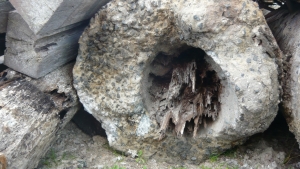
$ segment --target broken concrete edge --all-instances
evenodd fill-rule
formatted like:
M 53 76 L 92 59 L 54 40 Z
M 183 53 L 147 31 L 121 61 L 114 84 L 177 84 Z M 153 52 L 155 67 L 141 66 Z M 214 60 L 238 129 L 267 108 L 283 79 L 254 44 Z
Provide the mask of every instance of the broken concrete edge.
M 62 0 L 60 1 L 48 1 L 42 0 L 38 1 L 30 0 L 26 1 L 18 0 L 9 0 L 12 4 L 21 15 L 26 22 L 29 26 L 32 31 L 37 35 L 43 35 L 47 33 L 78 22 L 89 19 L 104 5 L 110 0 L 97 0 L 79 1 L 81 0 L 67 1 Z
M 39 78 L 58 68 L 60 66 L 75 59 L 77 55 L 78 49 L 79 44 L 78 43 L 79 38 L 87 25 L 89 21 L 85 21 L 78 23 L 62 28 L 46 35 L 47 36 L 35 35 L 28 26 L 28 25 L 17 11 L 13 11 L 9 13 L 8 30 L 6 36 L 6 47 L 4 63 L 7 66 L 17 71 L 25 74 L 31 77 L 35 78 Z
M 60 129 L 64 127 L 71 119 L 80 107 L 76 92 L 73 87 L 72 82 L 72 70 L 74 62 L 61 67 L 55 71 L 39 79 L 33 79 L 27 76 L 9 69 L 5 70 L 5 73 L 2 73 L 0 79 L 0 107 L 1 105 L 0 114 L 0 152 L 4 154 L 7 160 L 9 168 L 35 168 L 40 160 L 45 154 L 50 147 L 51 142 L 55 140 L 56 135 L 59 135 Z

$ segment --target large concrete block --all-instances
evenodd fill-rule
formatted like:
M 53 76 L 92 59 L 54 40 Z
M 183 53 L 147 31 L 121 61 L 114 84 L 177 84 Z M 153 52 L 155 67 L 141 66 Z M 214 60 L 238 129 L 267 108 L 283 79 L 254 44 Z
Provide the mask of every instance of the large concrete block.
M 282 76 L 280 76 L 282 87 L 282 101 L 281 106 L 284 115 L 289 126 L 289 130 L 294 134 L 299 144 L 300 144 L 300 81 L 300 42 L 300 32 L 299 28 L 300 24 L 300 11 L 295 12 L 291 13 L 286 9 L 281 9 L 273 12 L 267 19 L 269 25 L 277 41 L 279 46 L 284 54 L 282 58 L 283 62 L 282 66 L 283 70 L 282 72 Z
M 0 33 L 5 33 L 7 28 L 8 13 L 14 9 L 12 5 L 10 4 L 11 3 L 5 0 L 0 0 Z
M 22 18 L 20 14 L 16 11 L 9 12 L 8 31 L 6 37 L 6 46 L 5 59 L 4 64 L 13 69 L 35 78 L 39 78 L 50 72 L 54 70 L 58 67 L 76 58 L 78 49 L 78 42 L 79 38 L 87 24 L 86 22 L 77 23 L 75 28 L 74 25 L 61 28 L 55 32 L 45 35 L 37 35 L 31 30 L 26 22 Z
M 214 154 L 241 143 L 249 136 L 266 130 L 276 115 L 279 98 L 279 87 L 277 66 L 275 62 L 281 53 L 273 36 L 266 23 L 263 15 L 256 3 L 248 0 L 217 1 L 205 0 L 182 0 L 178 1 L 164 0 L 114 0 L 97 14 L 83 34 L 80 40 L 80 50 L 74 69 L 74 84 L 81 102 L 87 111 L 91 113 L 102 125 L 106 132 L 110 146 L 135 157 L 139 151 L 144 151 L 143 156 L 170 162 L 197 163 Z
M 62 27 L 68 26 L 81 21 L 86 20 L 93 16 L 100 8 L 110 0 L 84 0 L 86 1 L 78 0 L 55 0 L 51 1 L 45 0 L 10 0 L 11 3 L 22 16 L 29 26 L 32 31 L 36 34 L 44 34 Z

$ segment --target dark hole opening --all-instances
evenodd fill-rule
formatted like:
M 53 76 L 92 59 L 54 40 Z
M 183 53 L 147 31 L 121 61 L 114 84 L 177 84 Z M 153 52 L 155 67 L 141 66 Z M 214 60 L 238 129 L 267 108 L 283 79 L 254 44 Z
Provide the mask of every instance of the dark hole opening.
M 150 100 L 157 103 L 157 110 L 156 117 L 161 126 L 161 132 L 163 135 L 170 124 L 169 122 L 170 118 L 174 124 L 177 135 L 181 135 L 186 132 L 191 133 L 195 136 L 199 128 L 206 127 L 209 122 L 215 121 L 221 108 L 220 101 L 220 94 L 222 90 L 222 86 L 216 72 L 212 68 L 205 59 L 207 56 L 203 50 L 196 48 L 190 48 L 185 50 L 178 55 L 167 55 L 163 53 L 159 53 L 151 64 L 150 67 L 149 79 L 151 79 L 152 85 L 149 87 L 148 92 L 150 96 Z
M 72 122 L 74 122 L 78 128 L 84 132 L 85 133 L 91 136 L 99 135 L 103 137 L 107 137 L 107 136 L 104 129 L 102 127 L 100 122 L 92 115 L 86 111 L 85 111 L 83 107 L 74 115 L 73 119 L 72 117 Z
M 286 121 L 282 111 L 279 111 L 277 115 L 274 120 L 269 127 L 263 134 L 263 137 L 269 140 L 270 141 L 272 141 L 272 139 L 276 139 L 278 143 L 276 144 L 275 142 L 274 147 L 274 149 L 279 151 L 283 151 L 286 153 L 286 157 L 290 156 L 290 159 L 285 159 L 288 160 L 284 163 L 289 164 L 295 163 L 300 161 L 300 152 L 299 145 L 296 139 L 294 134 L 289 131 L 289 127 Z M 282 146 L 277 146 L 280 145 Z
M 58 93 L 58 89 L 55 89 L 51 91 L 50 90 L 49 94 L 54 95 L 58 97 L 61 97 L 66 98 L 67 97 L 65 93 L 64 92 L 60 93 Z
M 1 33 L 3 34 L 0 34 L 0 56 L 4 55 L 4 52 L 6 48 L 5 43 L 5 38 L 6 34 L 5 33 Z
M 59 116 L 61 120 L 64 118 L 68 111 L 69 110 L 64 110 L 66 109 L 63 110 L 59 112 Z
M 2 73 L 0 70 L 0 81 L 7 81 L 6 75 L 7 77 L 7 72 L 6 71 L 2 71 Z
M 5 38 L 6 34 L 5 33 L 1 33 L 3 34 L 0 34 L 0 56 L 4 55 L 4 52 L 6 48 L 5 43 Z M 0 64 L 0 72 L 2 72 L 2 71 L 7 69 L 8 67 L 3 64 Z
M 0 64 L 0 72 L 1 72 L 7 69 L 8 67 L 3 64 Z M 5 76 L 7 74 L 6 72 Z
M 299 145 L 296 139 L 294 134 L 289 131 L 289 127 L 284 116 L 282 111 L 280 109 L 274 120 L 266 131 L 262 133 L 257 134 L 253 136 L 247 141 L 245 145 L 250 145 L 257 144 L 258 140 L 263 139 L 267 141 L 268 145 L 272 147 L 275 151 L 281 152 L 285 152 L 285 159 L 283 163 L 287 165 L 294 164 L 300 161 L 300 152 Z

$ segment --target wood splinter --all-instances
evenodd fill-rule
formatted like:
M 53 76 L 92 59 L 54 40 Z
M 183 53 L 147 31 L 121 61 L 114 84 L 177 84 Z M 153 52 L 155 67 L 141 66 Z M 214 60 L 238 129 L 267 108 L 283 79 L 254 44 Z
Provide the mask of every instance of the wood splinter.
M 207 119 L 210 118 L 214 121 L 217 119 L 218 112 L 220 111 L 220 94 L 222 86 L 221 86 L 219 78 L 217 76 L 215 71 L 209 69 L 207 62 L 203 58 L 200 62 L 199 59 L 183 63 L 183 64 L 174 66 L 172 73 L 171 80 L 169 84 L 168 90 L 165 99 L 167 104 L 166 109 L 162 110 L 158 109 L 158 111 L 163 111 L 162 113 L 165 114 L 162 120 L 160 129 L 161 139 L 162 139 L 169 125 L 171 118 L 176 127 L 174 129 L 178 137 L 184 134 L 186 128 L 188 127 L 193 129 L 192 133 L 193 137 L 196 137 L 200 124 L 204 124 L 203 125 L 205 129 L 207 126 Z M 192 119 L 194 123 L 186 123 L 191 121 Z M 186 125 L 194 125 L 191 127 Z

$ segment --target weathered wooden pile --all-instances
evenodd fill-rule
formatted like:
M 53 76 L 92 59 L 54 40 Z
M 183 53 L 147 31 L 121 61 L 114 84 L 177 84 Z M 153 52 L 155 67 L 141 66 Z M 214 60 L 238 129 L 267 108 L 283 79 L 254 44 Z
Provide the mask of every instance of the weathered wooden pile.
M 0 169 L 17 169 L 34 168 L 49 148 L 50 144 L 79 109 L 81 102 L 87 111 L 100 121 L 106 132 L 110 145 L 114 148 L 134 157 L 139 150 L 146 152 L 144 156 L 173 162 L 183 161 L 195 164 L 216 152 L 221 152 L 235 145 L 241 144 L 251 135 L 266 130 L 276 115 L 280 102 L 290 128 L 300 143 L 300 119 L 299 102 L 300 98 L 299 79 L 299 35 L 300 11 L 291 13 L 291 8 L 283 8 L 268 14 L 267 23 L 256 2 L 248 0 L 217 1 L 203 0 L 193 0 L 173 2 L 169 0 L 115 0 L 105 5 L 110 0 L 58 0 L 54 1 L 38 0 L 0 0 L 0 55 L 1 51 L 1 37 L 5 37 L 6 52 L 0 58 L 0 64 L 4 64 L 10 68 L 0 73 Z M 187 61 L 185 55 L 191 55 L 192 59 Z M 284 1 L 263 1 L 267 3 L 282 2 Z M 93 19 L 88 21 L 102 8 Z M 76 64 L 73 62 L 77 56 Z

